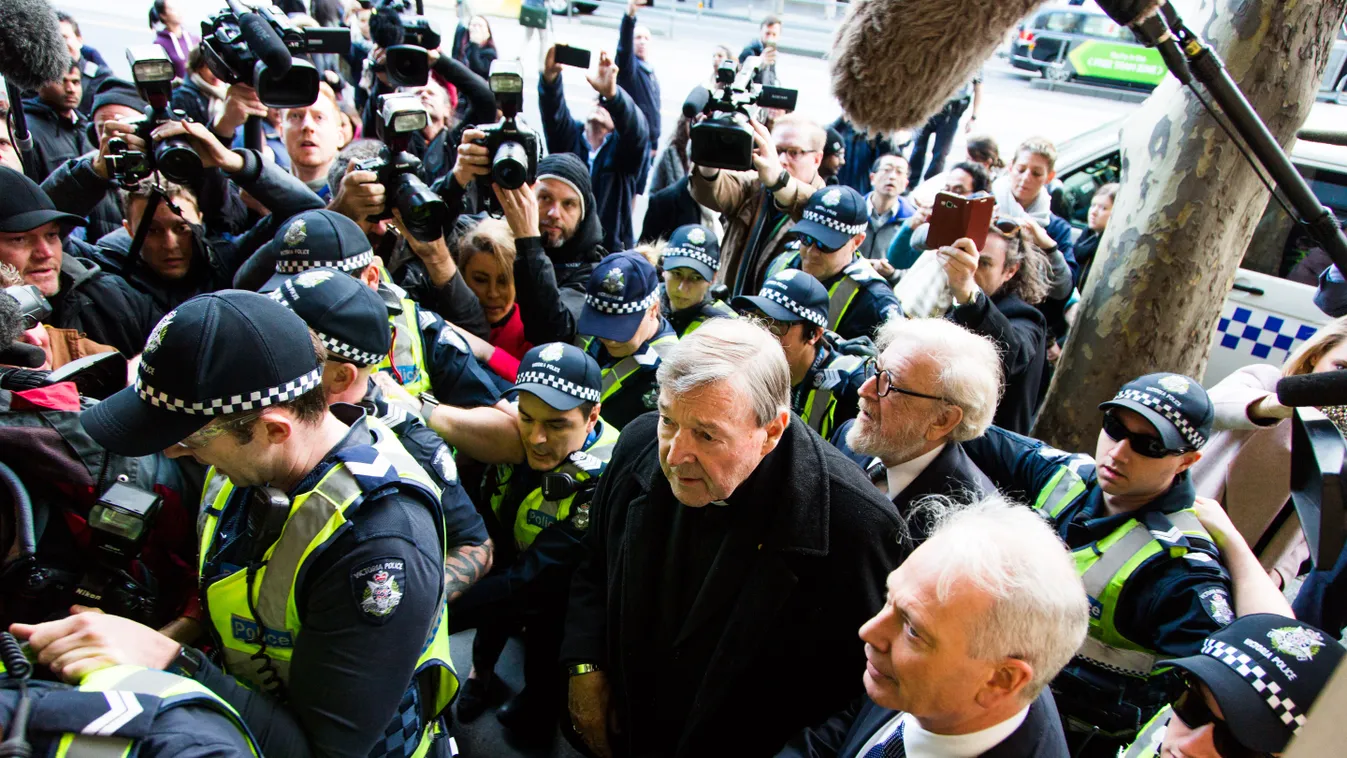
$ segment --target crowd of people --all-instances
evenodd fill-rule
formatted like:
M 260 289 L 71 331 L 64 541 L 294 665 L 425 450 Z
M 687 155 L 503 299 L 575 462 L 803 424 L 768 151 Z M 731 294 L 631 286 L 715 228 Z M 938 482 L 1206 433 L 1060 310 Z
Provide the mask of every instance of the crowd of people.
M 172 117 L 148 128 L 146 88 L 117 78 L 68 13 L 57 16 L 71 63 L 63 76 L 3 107 L 26 113 L 32 148 L 0 129 L 0 474 L 7 496 L 0 639 L 0 725 L 62 755 L 107 755 L 107 738 L 147 756 L 450 756 L 455 728 L 493 710 L 509 743 L 546 748 L 561 735 L 586 756 L 1247 756 L 1283 753 L 1343 657 L 1347 557 L 1312 564 L 1305 532 L 1288 512 L 1293 409 L 1277 401 L 1282 377 L 1347 370 L 1347 317 L 1330 322 L 1279 366 L 1249 365 L 1212 387 L 1166 371 L 1135 377 L 1082 423 L 1099 430 L 1094 451 L 1062 451 L 1029 436 L 1098 255 L 1119 185 L 1099 186 L 1079 232 L 1054 201 L 1057 147 L 1037 137 L 1002 155 L 982 112 L 981 74 L 908 139 L 766 108 L 744 123 L 753 168 L 735 172 L 694 161 L 695 116 L 661 129 L 665 102 L 636 0 L 622 18 L 613 50 L 592 56 L 589 112 L 571 113 L 557 48 L 545 43 L 536 87 L 541 116 L 529 182 L 502 181 L 490 135 L 507 111 L 493 85 L 505 59 L 486 16 L 461 19 L 449 46 L 425 51 L 426 84 L 400 88 L 376 28 L 403 6 L 326 0 L 278 6 L 294 26 L 348 26 L 350 51 L 306 55 L 321 77 L 313 103 L 281 109 L 219 76 L 217 54 L 187 27 L 174 0 L 154 0 L 148 20 L 174 74 Z M 769 16 L 740 53 L 718 47 L 708 69 L 757 64 L 757 82 L 778 86 L 782 20 Z M 935 207 L 948 200 L 995 203 L 991 223 L 944 240 Z M 524 645 L 523 688 L 505 698 L 497 667 L 512 636 Z M 200 173 L 170 179 L 150 159 L 166 143 L 195 154 Z M 473 629 L 470 670 L 454 671 L 449 635 Z M 411 101 L 425 120 L 398 134 L 384 106 Z M 949 155 L 962 124 L 967 155 Z

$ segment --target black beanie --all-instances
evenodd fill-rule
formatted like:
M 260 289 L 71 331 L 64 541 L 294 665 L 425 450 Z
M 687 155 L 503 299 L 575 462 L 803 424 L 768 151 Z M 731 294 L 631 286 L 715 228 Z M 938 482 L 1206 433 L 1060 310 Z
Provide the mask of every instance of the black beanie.
M 586 217 L 595 211 L 595 199 L 593 195 L 589 170 L 585 163 L 572 153 L 552 153 L 538 162 L 537 179 L 554 178 L 569 184 L 580 196 L 583 204 L 582 217 Z
M 140 96 L 134 85 L 123 80 L 112 78 L 108 78 L 100 84 L 96 92 L 90 113 L 95 112 L 104 105 L 117 104 L 142 112 L 148 108 L 148 104 Z

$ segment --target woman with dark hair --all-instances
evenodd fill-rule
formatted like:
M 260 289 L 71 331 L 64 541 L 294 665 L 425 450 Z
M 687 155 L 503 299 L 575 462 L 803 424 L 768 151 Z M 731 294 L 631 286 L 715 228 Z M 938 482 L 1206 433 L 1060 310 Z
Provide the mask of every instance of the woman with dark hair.
M 479 76 L 488 79 L 491 64 L 497 57 L 498 53 L 490 25 L 486 17 L 482 15 L 476 15 L 471 18 L 466 26 L 460 22 L 456 31 L 453 47 L 454 58 L 462 63 Z
M 157 32 L 154 42 L 164 49 L 173 65 L 176 79 L 183 80 L 188 74 L 188 60 L 193 49 L 201 43 L 200 36 L 187 31 L 175 0 L 154 0 L 148 14 L 149 26 Z
M 690 168 L 690 155 L 689 151 L 691 120 L 685 116 L 680 115 L 670 139 L 656 157 L 646 194 L 653 194 L 676 183 L 688 175 Z

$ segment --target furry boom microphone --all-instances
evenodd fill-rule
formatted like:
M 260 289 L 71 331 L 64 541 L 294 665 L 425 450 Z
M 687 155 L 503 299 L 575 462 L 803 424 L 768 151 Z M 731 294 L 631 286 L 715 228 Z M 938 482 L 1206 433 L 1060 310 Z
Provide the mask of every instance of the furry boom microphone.
M 839 27 L 835 37 L 832 74 L 834 92 L 852 123 L 870 131 L 887 131 L 920 126 L 973 77 L 1018 21 L 1039 5 L 1043 0 L 856 0 Z
M 48 82 L 59 80 L 66 72 L 71 64 L 68 51 L 61 36 L 55 10 L 44 0 L 0 0 L 0 63 L 0 75 L 21 89 L 35 89 Z

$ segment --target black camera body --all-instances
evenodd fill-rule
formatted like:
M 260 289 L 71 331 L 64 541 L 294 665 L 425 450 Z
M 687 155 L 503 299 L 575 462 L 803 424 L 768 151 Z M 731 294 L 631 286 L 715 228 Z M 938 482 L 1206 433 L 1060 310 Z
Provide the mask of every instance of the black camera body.
M 371 41 L 385 51 L 384 62 L 375 65 L 374 71 L 386 73 L 392 85 L 398 87 L 419 87 L 427 84 L 429 73 L 428 50 L 440 48 L 442 40 L 437 24 L 420 14 L 420 2 L 414 13 L 409 0 L 386 0 L 373 11 L 370 20 Z
M 417 240 L 429 242 L 441 238 L 448 218 L 448 208 L 442 199 L 427 186 L 419 176 L 422 161 L 407 150 L 411 134 L 424 129 L 429 119 L 428 112 L 417 95 L 405 93 L 383 95 L 379 97 L 378 133 L 385 145 L 378 157 L 356 162 L 356 170 L 375 172 L 386 193 L 385 207 L 380 214 L 369 217 L 370 221 L 392 218 L 392 209 L 396 207 L 399 211 L 406 229 Z
M 540 141 L 537 134 L 519 121 L 518 115 L 523 108 L 523 83 L 522 68 L 518 61 L 502 61 L 498 59 L 491 64 L 489 83 L 503 117 L 499 123 L 477 127 L 487 135 L 483 143 L 491 157 L 491 173 L 482 179 L 506 189 L 516 189 L 525 184 L 531 184 L 536 180 L 537 166 L 542 157 Z
M 751 116 L 750 107 L 778 109 L 788 111 L 794 110 L 798 96 L 797 90 L 762 85 L 754 82 L 761 64 L 759 56 L 749 56 L 738 66 L 731 60 L 724 61 L 716 71 L 716 89 L 701 109 L 707 118 L 691 127 L 691 161 L 698 166 L 740 171 L 752 170 L 753 166 L 754 133 L 748 122 Z
M 268 66 L 249 45 L 242 32 L 238 15 L 229 7 L 201 22 L 203 51 L 207 65 L 214 75 L 229 84 L 243 84 L 253 87 L 263 104 L 278 108 L 307 107 L 315 102 L 319 93 L 320 74 L 309 62 L 292 57 L 289 65 L 282 70 Z M 349 53 L 350 39 L 348 30 L 339 27 L 297 29 L 286 16 L 265 5 L 254 10 L 277 36 L 291 56 L 319 53 Z
M 123 188 L 134 187 L 157 171 L 170 181 L 191 186 L 199 180 L 204 170 L 201 159 L 187 140 L 181 137 L 173 137 L 156 142 L 150 137 L 154 129 L 170 121 L 188 120 L 186 113 L 169 109 L 174 74 L 172 64 L 163 48 L 155 44 L 129 47 L 126 54 L 138 92 L 149 105 L 142 118 L 134 122 L 137 136 L 150 146 L 148 151 L 132 150 L 123 138 L 110 139 L 106 159 L 111 177 Z

